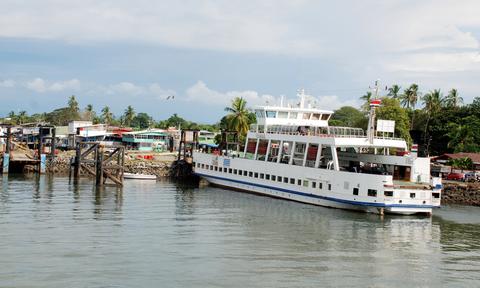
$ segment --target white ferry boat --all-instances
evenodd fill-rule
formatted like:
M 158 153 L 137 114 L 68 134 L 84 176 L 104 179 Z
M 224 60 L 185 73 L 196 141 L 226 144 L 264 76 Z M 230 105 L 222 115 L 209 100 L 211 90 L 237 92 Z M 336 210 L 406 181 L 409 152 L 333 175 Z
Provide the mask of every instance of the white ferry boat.
M 417 157 L 416 150 L 408 151 L 405 139 L 394 138 L 391 127 L 380 132 L 375 130 L 375 108 L 380 106 L 380 99 L 371 100 L 368 127 L 367 131 L 358 128 L 327 126 L 333 112 L 314 108 L 307 104 L 305 94 L 301 90 L 299 105 L 262 106 L 255 109 L 258 122 L 250 127 L 243 151 L 230 150 L 228 146 L 221 151 L 193 151 L 193 172 L 214 185 L 317 205 L 383 214 L 388 213 L 409 215 L 418 213 L 431 214 L 433 208 L 440 206 L 442 184 L 440 178 L 431 178 L 430 173 L 430 159 Z M 389 124 L 394 121 L 382 121 Z

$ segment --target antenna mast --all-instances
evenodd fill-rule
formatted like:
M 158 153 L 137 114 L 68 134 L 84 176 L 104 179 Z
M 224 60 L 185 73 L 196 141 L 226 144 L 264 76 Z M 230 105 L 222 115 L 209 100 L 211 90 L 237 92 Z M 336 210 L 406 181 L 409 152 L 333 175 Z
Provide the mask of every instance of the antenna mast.
M 378 78 L 375 82 L 374 93 L 374 99 L 370 99 L 370 105 L 369 120 L 368 124 L 367 137 L 370 144 L 373 144 L 373 142 L 375 134 L 375 109 L 381 105 L 381 101 L 378 97 L 378 92 L 379 88 L 378 84 L 379 80 Z

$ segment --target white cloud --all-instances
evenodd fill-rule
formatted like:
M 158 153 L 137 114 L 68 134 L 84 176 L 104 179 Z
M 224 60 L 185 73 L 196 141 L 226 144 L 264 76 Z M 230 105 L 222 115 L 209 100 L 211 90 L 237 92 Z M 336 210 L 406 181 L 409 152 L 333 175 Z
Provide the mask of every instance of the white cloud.
M 281 96 L 277 97 L 267 94 L 261 94 L 255 91 L 250 90 L 240 91 L 233 91 L 221 92 L 211 89 L 202 81 L 198 81 L 198 82 L 186 90 L 186 101 L 190 101 L 215 106 L 220 106 L 227 107 L 235 97 L 241 97 L 245 99 L 249 107 L 253 107 L 259 105 L 278 105 L 281 101 Z M 326 95 L 317 97 L 309 96 L 309 102 L 314 106 L 320 109 L 337 109 L 343 106 L 348 106 L 359 107 L 360 103 L 356 100 L 350 100 L 344 101 L 335 95 Z M 293 105 L 298 102 L 298 99 L 286 98 L 284 100 L 284 104 L 290 103 Z
M 59 92 L 67 90 L 79 90 L 80 88 L 80 81 L 77 79 L 73 79 L 64 81 L 49 83 L 43 79 L 41 78 L 36 78 L 26 83 L 26 87 L 29 89 L 39 93 L 43 93 L 49 91 L 55 92 Z
M 110 85 L 107 89 L 107 94 L 124 94 L 134 96 L 136 96 L 144 93 L 145 89 L 130 82 L 121 82 L 116 84 Z
M 161 87 L 158 83 L 152 83 L 154 84 L 150 84 L 148 88 L 149 93 L 156 97 L 157 99 L 161 100 L 172 99 L 172 96 L 175 97 L 177 93 L 176 94 L 175 90 L 169 89 L 165 89 Z
M 16 82 L 10 79 L 5 79 L 7 80 L 0 80 L 0 87 L 3 88 L 11 88 L 15 86 L 16 84 Z

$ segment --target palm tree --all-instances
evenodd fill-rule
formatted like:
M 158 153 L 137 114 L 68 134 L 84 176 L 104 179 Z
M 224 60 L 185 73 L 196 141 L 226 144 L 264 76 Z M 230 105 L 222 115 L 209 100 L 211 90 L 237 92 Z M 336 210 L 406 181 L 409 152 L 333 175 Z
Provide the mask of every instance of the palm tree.
M 123 121 L 125 126 L 130 126 L 135 116 L 135 112 L 132 106 L 130 104 L 126 109 L 123 116 Z
M 23 124 L 26 120 L 28 116 L 26 111 L 20 111 L 17 117 L 18 117 L 19 124 Z
M 68 107 L 70 111 L 79 113 L 79 105 L 74 95 L 72 95 L 69 99 L 68 103 Z
M 400 93 L 401 87 L 399 85 L 395 84 L 391 86 L 393 87 L 388 88 L 388 93 L 387 95 L 393 98 L 398 98 L 400 97 Z
M 103 121 L 105 124 L 109 124 L 111 123 L 113 119 L 113 115 L 108 106 L 106 106 L 101 110 L 102 114 L 102 117 Z
M 249 129 L 250 120 L 249 116 L 250 112 L 246 107 L 246 101 L 241 97 L 235 97 L 232 101 L 231 107 L 225 107 L 225 111 L 230 113 L 226 117 L 228 129 L 236 131 L 241 135 L 246 135 Z
M 88 104 L 85 108 L 85 115 L 88 120 L 93 121 L 94 117 L 95 119 L 96 114 L 93 108 L 93 105 L 92 104 Z
M 423 100 L 424 108 L 428 115 L 434 115 L 438 113 L 441 109 L 445 101 L 441 92 L 440 89 L 435 89 L 424 95 L 425 96 L 421 99 Z
M 372 92 L 368 91 L 368 92 L 359 98 L 364 101 L 364 104 L 362 104 L 362 110 L 367 111 L 368 111 L 370 106 L 370 102 L 372 98 Z
M 411 84 L 408 88 L 404 90 L 404 92 L 400 97 L 401 104 L 408 109 L 412 109 L 414 110 L 416 105 L 418 101 L 418 98 L 420 95 L 418 91 L 418 85 L 416 84 Z
M 457 89 L 454 89 L 454 88 L 450 90 L 448 94 L 445 98 L 445 106 L 449 108 L 456 108 L 463 103 L 463 98 L 459 96 Z

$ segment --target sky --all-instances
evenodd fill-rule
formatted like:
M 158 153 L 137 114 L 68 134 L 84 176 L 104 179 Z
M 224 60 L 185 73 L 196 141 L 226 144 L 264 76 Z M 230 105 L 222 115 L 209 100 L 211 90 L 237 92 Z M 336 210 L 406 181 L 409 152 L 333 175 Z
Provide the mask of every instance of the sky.
M 305 0 L 181 1 L 69 0 L 0 0 L 0 116 L 24 110 L 30 114 L 48 111 L 65 106 L 69 95 L 75 95 L 82 108 L 91 103 L 98 112 L 106 105 L 119 117 L 130 104 L 138 112 L 147 112 L 157 120 L 165 119 L 175 113 L 189 120 L 201 123 L 216 123 L 235 96 L 244 97 L 250 107 L 278 101 L 282 97 L 294 99 L 298 89 L 303 88 L 314 97 L 322 109 L 336 109 L 345 105 L 360 106 L 360 98 L 378 78 L 382 87 L 398 84 L 404 89 L 412 83 L 417 83 L 422 93 L 439 88 L 445 95 L 452 88 L 456 88 L 467 104 L 480 95 L 480 0 L 397 0 L 381 1 L 365 0 L 311 1 Z

